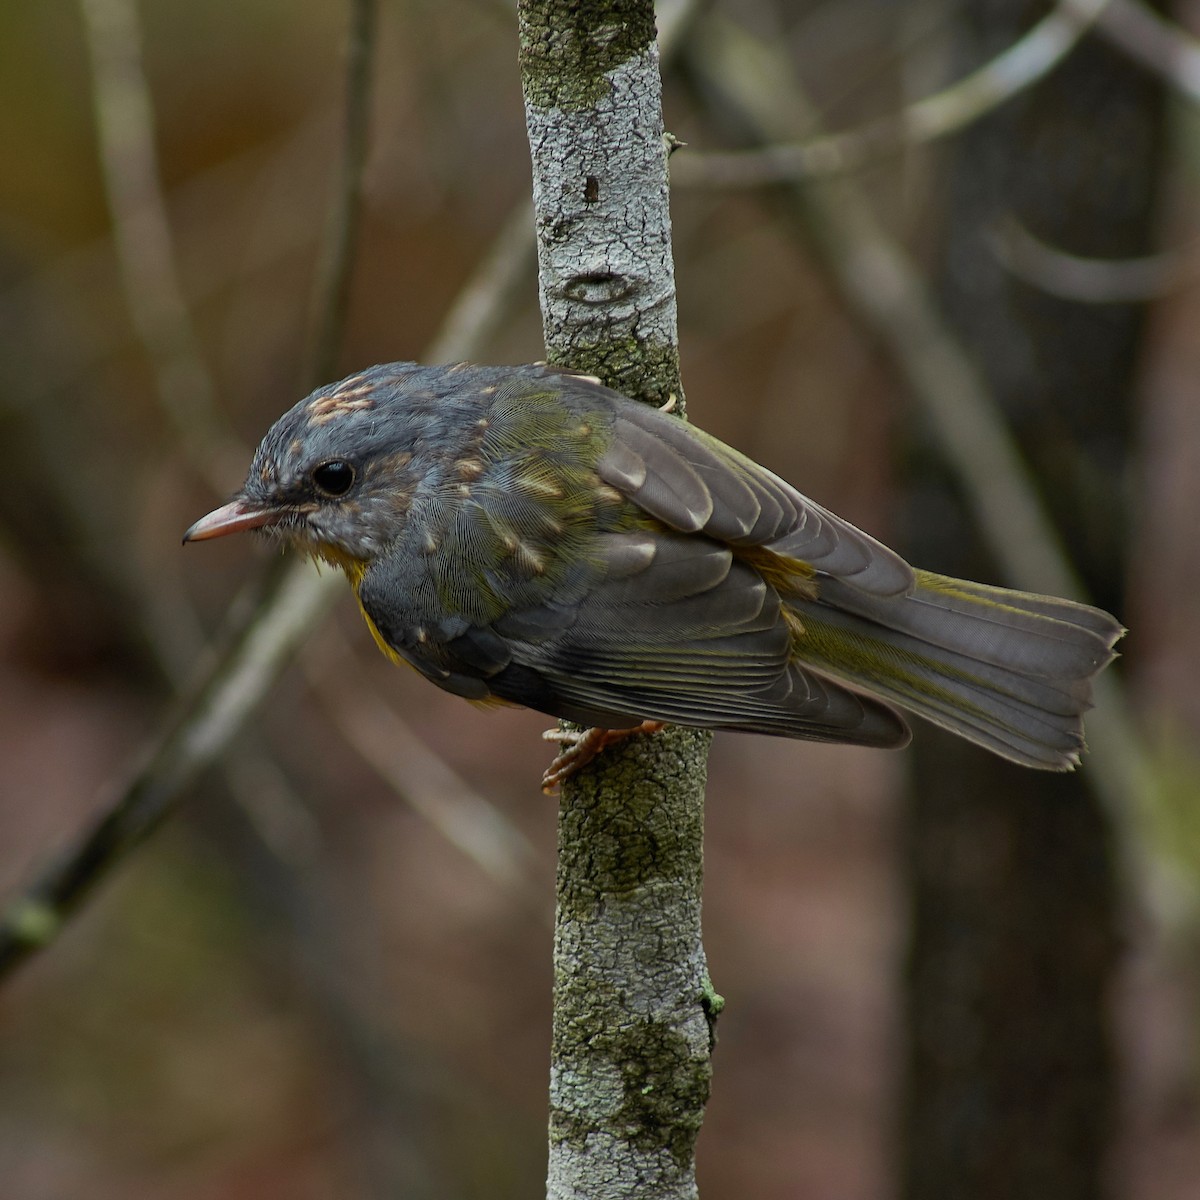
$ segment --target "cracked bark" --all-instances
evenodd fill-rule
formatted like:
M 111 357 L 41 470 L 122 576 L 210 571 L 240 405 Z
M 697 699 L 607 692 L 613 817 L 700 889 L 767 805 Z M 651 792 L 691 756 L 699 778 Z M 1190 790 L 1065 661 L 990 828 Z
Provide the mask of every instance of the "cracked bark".
M 700 931 L 703 806 L 708 734 L 675 728 L 613 747 L 564 785 L 560 808 L 547 1194 L 553 1200 L 695 1197 L 694 1146 L 709 1091 L 712 1024 L 720 1004 L 708 981 Z M 523 0 L 518 4 L 521 71 L 532 160 L 541 306 L 550 362 L 588 371 L 628 395 L 657 405 L 676 395 L 682 409 L 661 88 L 650 0 Z

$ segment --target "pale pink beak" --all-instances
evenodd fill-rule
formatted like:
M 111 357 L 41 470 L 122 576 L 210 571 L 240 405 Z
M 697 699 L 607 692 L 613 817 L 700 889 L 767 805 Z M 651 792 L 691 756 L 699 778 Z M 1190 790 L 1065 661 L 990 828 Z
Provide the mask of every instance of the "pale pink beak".
M 266 508 L 253 504 L 239 497 L 216 509 L 194 523 L 184 534 L 183 542 L 206 540 L 248 530 L 266 527 L 278 523 L 286 517 L 286 510 Z

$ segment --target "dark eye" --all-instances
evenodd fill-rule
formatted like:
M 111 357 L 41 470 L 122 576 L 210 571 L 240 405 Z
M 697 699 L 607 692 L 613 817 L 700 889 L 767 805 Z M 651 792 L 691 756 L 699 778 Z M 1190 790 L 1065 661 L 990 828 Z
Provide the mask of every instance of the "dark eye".
M 318 490 L 327 496 L 334 497 L 344 496 L 355 482 L 356 474 L 352 464 L 342 460 L 333 460 L 319 465 L 312 470 L 311 479 Z

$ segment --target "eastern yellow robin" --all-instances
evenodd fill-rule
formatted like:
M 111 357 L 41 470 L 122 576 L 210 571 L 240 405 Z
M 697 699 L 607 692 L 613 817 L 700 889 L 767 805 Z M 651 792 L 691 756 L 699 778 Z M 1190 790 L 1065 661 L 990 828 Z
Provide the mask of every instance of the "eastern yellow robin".
M 1078 764 L 1093 677 L 1110 661 L 1123 628 L 1105 611 L 1074 602 L 957 580 L 920 570 L 737 451 L 663 411 L 632 401 L 587 376 L 544 367 L 423 366 L 401 363 L 377 366 L 315 391 L 278 420 L 260 444 L 240 492 L 187 530 L 185 542 L 261 528 L 345 570 L 379 646 L 444 689 L 475 701 L 506 701 L 604 730 L 627 730 L 653 722 L 883 747 L 901 747 L 911 735 L 896 705 L 1026 766 L 1060 771 Z

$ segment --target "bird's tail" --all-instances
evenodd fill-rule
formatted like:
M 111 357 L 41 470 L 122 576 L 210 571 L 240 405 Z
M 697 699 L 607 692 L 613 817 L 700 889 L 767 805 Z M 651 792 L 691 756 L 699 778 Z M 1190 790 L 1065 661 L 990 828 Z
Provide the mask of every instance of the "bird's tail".
M 1067 770 L 1078 764 L 1083 744 L 1082 716 L 1091 706 L 1092 680 L 1114 656 L 1112 647 L 1125 631 L 1107 612 L 1071 601 L 1004 589 L 917 571 L 915 588 L 905 595 L 873 596 L 835 578 L 820 577 L 817 598 L 786 601 L 804 628 L 796 637 L 795 657 L 806 666 L 898 705 L 1014 761 L 1042 769 Z

